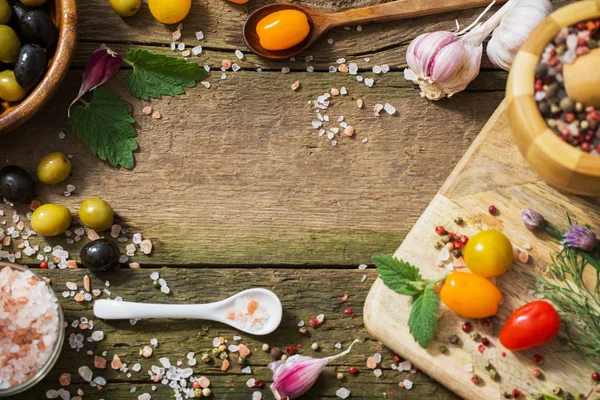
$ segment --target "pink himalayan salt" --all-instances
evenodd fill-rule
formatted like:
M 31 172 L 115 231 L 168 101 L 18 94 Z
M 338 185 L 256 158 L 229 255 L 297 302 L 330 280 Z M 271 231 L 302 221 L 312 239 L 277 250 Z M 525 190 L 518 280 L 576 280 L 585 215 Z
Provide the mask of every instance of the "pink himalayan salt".
M 33 375 L 47 362 L 51 355 L 59 334 L 59 321 L 57 300 L 45 282 L 35 277 L 31 271 L 19 271 L 6 266 L 0 272 L 0 303 L 4 304 L 0 309 L 0 391 L 24 382 Z

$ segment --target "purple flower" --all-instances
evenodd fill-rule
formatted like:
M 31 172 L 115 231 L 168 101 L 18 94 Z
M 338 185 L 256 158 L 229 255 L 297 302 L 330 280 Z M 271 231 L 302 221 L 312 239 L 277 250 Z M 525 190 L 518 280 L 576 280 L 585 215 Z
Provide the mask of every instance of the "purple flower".
M 587 228 L 580 225 L 569 226 L 570 231 L 564 234 L 564 243 L 570 247 L 574 247 L 582 250 L 586 252 L 590 252 L 596 247 L 597 243 L 597 239 L 596 234 Z
M 520 211 L 521 218 L 526 228 L 531 231 L 535 231 L 541 227 L 545 222 L 544 217 L 540 214 L 530 209 Z
M 273 372 L 273 377 L 274 383 L 269 387 L 277 400 L 289 400 L 297 398 L 308 391 L 316 381 L 324 367 L 331 361 L 349 353 L 352 347 L 359 340 L 355 340 L 348 349 L 334 356 L 323 358 L 313 358 L 308 356 L 296 355 L 290 357 L 284 361 L 278 361 L 270 363 L 269 367 Z
M 121 68 L 123 61 L 122 57 L 103 44 L 92 54 L 92 55 L 89 59 L 82 77 L 82 83 L 78 94 L 69 107 L 69 115 L 70 113 L 70 107 L 82 97 L 86 93 L 104 84 L 109 79 Z

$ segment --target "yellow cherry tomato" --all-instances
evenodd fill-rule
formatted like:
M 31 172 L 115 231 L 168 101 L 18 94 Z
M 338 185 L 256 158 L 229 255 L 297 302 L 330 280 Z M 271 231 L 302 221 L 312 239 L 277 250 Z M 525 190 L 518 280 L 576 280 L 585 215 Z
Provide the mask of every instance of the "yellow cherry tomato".
M 114 213 L 112 207 L 105 201 L 99 198 L 90 198 L 81 203 L 79 210 L 79 217 L 82 223 L 86 226 L 97 231 L 104 231 L 108 229 L 112 226 L 114 218 Z
M 136 14 L 139 10 L 141 6 L 141 0 L 109 0 L 109 3 L 112 8 L 119 16 L 124 17 L 130 17 Z
M 39 234 L 45 236 L 56 236 L 65 232 L 71 224 L 71 215 L 68 209 L 63 206 L 55 204 L 44 204 L 37 208 L 33 213 L 31 221 L 32 228 Z
M 244 4 L 248 2 L 250 0 L 228 0 L 231 2 L 238 4 Z
M 453 272 L 447 277 L 443 286 L 440 292 L 440 297 L 443 303 L 450 309 L 459 315 L 466 318 L 483 318 L 495 315 L 498 309 L 498 305 L 502 298 L 501 292 L 495 285 L 485 278 L 478 275 L 462 272 Z
M 187 16 L 191 7 L 191 0 L 149 0 L 148 3 L 150 10 L 155 19 L 164 24 L 174 24 L 179 22 Z
M 310 28 L 306 14 L 300 11 L 288 9 L 271 13 L 259 21 L 256 28 L 257 35 L 259 36 L 260 43 L 263 48 L 269 50 L 282 50 L 290 48 L 302 42 L 309 34 Z
M 61 182 L 68 178 L 71 172 L 72 166 L 71 162 L 65 154 L 60 152 L 56 152 L 47 155 L 40 160 L 37 170 L 37 175 L 40 182 L 49 185 L 53 185 Z
M 473 273 L 485 277 L 492 277 L 504 274 L 509 268 L 513 261 L 513 248 L 508 238 L 501 232 L 494 230 L 486 230 L 478 233 L 470 238 L 463 251 L 464 259 L 467 266 Z

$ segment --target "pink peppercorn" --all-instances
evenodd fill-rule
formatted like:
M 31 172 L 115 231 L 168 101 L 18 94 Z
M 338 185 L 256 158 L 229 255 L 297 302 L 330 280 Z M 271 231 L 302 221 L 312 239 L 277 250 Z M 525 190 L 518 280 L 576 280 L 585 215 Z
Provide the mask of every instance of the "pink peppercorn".
M 467 322 L 462 325 L 462 331 L 466 333 L 470 333 L 472 329 L 471 323 Z
M 295 346 L 291 345 L 286 348 L 286 352 L 291 356 L 296 354 L 297 352 L 297 348 Z
M 348 315 L 352 314 L 353 310 L 352 312 L 352 308 L 347 308 L 344 310 L 344 314 Z
M 591 375 L 591 379 L 594 381 L 600 381 L 600 373 L 596 371 L 593 371 Z
M 199 389 L 200 387 L 200 383 L 199 381 L 195 381 L 192 383 L 192 387 L 195 389 Z
M 543 362 L 543 357 L 540 355 L 539 354 L 535 354 L 532 359 L 533 359 L 533 362 L 537 365 L 541 365 Z

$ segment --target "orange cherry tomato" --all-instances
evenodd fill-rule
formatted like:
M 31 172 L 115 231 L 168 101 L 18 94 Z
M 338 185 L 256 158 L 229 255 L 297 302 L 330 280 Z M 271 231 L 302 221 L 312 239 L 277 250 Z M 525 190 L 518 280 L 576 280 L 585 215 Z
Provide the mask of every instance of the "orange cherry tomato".
M 465 247 L 463 252 L 466 265 L 475 274 L 485 277 L 492 277 L 504 274 L 510 267 L 513 262 L 513 248 L 508 238 L 502 233 L 496 230 L 486 230 L 478 233 L 471 237 Z
M 440 292 L 440 297 L 443 303 L 450 309 L 461 316 L 467 318 L 483 318 L 495 315 L 498 309 L 498 305 L 502 298 L 501 292 L 495 285 L 485 278 L 478 275 L 462 272 L 453 272 L 447 278 Z
M 228 0 L 231 2 L 238 4 L 244 4 L 248 2 L 250 0 Z
M 262 47 L 267 50 L 282 50 L 290 48 L 302 42 L 309 34 L 310 28 L 306 14 L 300 11 L 288 9 L 275 12 L 268 15 L 258 22 L 256 29 Z

